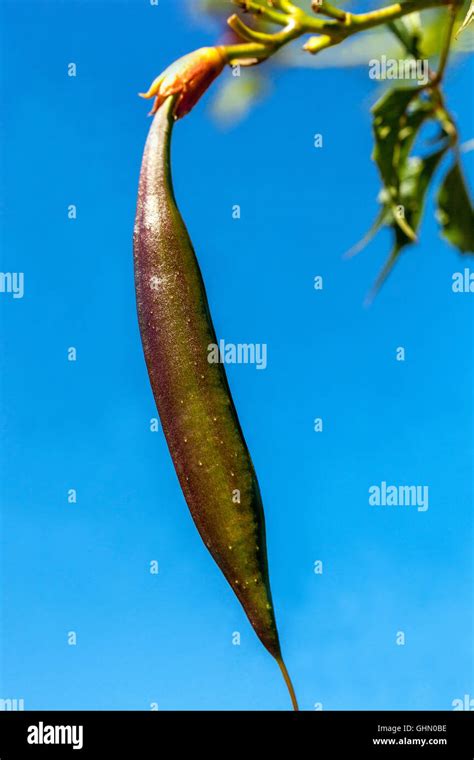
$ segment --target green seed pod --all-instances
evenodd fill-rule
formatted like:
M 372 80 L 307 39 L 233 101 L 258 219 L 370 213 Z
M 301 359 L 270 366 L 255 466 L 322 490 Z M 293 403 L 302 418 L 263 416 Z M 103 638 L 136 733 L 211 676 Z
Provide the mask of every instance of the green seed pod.
M 217 343 L 202 277 L 190 238 L 175 201 L 170 168 L 170 144 L 174 119 L 173 110 L 175 98 L 169 97 L 156 113 L 148 135 L 141 169 L 134 237 L 135 280 L 139 322 L 144 352 L 153 392 L 172 459 L 188 506 L 201 537 L 240 601 L 257 635 L 279 664 L 289 690 L 294 708 L 298 709 L 293 688 L 282 658 L 271 595 L 268 572 L 263 508 L 256 475 L 240 426 L 223 365 L 208 362 L 208 346 Z

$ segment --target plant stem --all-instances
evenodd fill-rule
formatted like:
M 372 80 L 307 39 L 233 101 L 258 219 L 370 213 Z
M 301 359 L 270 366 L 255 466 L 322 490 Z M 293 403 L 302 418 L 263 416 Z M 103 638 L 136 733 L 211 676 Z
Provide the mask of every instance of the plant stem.
M 273 55 L 283 46 L 305 34 L 317 33 L 317 36 L 310 37 L 304 47 L 308 51 L 314 54 L 325 48 L 339 43 L 351 35 L 395 20 L 416 11 L 448 5 L 452 6 L 452 0 L 408 0 L 396 3 L 368 13 L 352 14 L 336 8 L 323 0 L 321 6 L 315 1 L 312 8 L 319 8 L 321 13 L 330 16 L 330 20 L 313 18 L 287 0 L 271 0 L 272 7 L 263 6 L 253 0 L 232 0 L 243 9 L 263 16 L 274 23 L 282 25 L 282 30 L 273 34 L 266 34 L 249 29 L 236 15 L 231 16 L 229 23 L 236 33 L 244 38 L 245 42 L 241 44 L 222 46 L 222 51 L 230 63 L 240 62 L 244 65 L 252 65 L 263 62 Z M 452 33 L 452 26 L 450 26 L 449 40 Z M 443 56 L 442 62 L 444 68 L 446 61 Z
M 436 7 L 441 7 L 448 4 L 451 0 L 406 0 L 406 2 L 399 2 L 370 12 L 359 14 L 345 13 L 345 21 L 330 21 L 324 22 L 320 32 L 334 38 L 333 44 L 337 44 L 353 34 L 370 29 L 383 24 L 387 24 L 414 12 Z M 311 37 L 304 48 L 310 52 L 317 52 L 321 48 L 317 38 Z
M 448 60 L 451 44 L 454 26 L 459 5 L 453 4 L 449 6 L 449 16 L 448 27 L 444 44 L 440 54 L 437 72 L 433 81 L 433 85 L 437 86 L 441 83 Z
M 284 14 L 267 6 L 262 5 L 254 0 L 232 0 L 233 3 L 241 8 L 245 12 L 251 13 L 257 16 L 277 24 L 285 25 L 289 18 Z
M 296 6 L 289 0 L 270 0 L 270 3 L 278 8 L 283 11 L 290 14 L 301 10 Z
M 311 6 L 314 12 L 317 13 L 328 16 L 328 17 L 342 21 L 345 21 L 347 14 L 347 12 L 341 9 L 337 8 L 324 0 L 312 0 Z
M 438 69 L 436 73 L 429 69 L 429 80 L 427 84 L 420 87 L 420 90 L 427 90 L 432 93 L 433 103 L 433 115 L 438 121 L 441 127 L 447 135 L 449 139 L 451 148 L 459 156 L 459 136 L 455 121 L 445 105 L 444 95 L 440 86 L 447 64 L 455 20 L 459 6 L 454 3 L 449 6 L 449 18 L 448 29 L 444 45 L 440 55 Z M 395 25 L 389 24 L 390 29 L 405 48 L 406 52 L 415 57 L 419 54 L 418 49 L 412 49 L 404 38 L 400 34 Z
M 302 35 L 301 31 L 296 21 L 292 17 L 286 26 L 279 32 L 272 35 L 267 35 L 262 33 L 254 32 L 244 25 L 240 20 L 236 21 L 238 17 L 234 15 L 227 21 L 233 30 L 239 33 L 247 39 L 247 43 L 241 44 L 221 46 L 221 49 L 230 64 L 240 61 L 243 65 L 252 65 L 263 62 L 273 55 L 279 48 Z
M 279 666 L 289 693 L 292 703 L 293 709 L 298 712 L 299 708 L 296 696 L 292 682 L 283 659 L 280 657 L 276 659 Z

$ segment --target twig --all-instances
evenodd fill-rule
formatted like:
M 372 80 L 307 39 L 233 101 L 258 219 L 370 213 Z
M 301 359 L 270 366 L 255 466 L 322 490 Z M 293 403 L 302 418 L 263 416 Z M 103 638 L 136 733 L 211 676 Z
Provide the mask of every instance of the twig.
M 441 83 L 449 57 L 454 26 L 459 5 L 453 4 L 449 6 L 449 14 L 448 27 L 444 44 L 440 54 L 437 72 L 433 81 L 433 85 L 436 86 Z
M 313 18 L 288 0 L 268 0 L 266 5 L 250 0 L 233 0 L 242 10 L 250 12 L 284 28 L 279 32 L 269 34 L 251 29 L 235 14 L 227 21 L 232 29 L 244 40 L 243 44 L 222 46 L 227 58 L 231 63 L 239 61 L 244 65 L 254 65 L 268 59 L 283 46 L 305 34 L 313 34 L 303 47 L 312 54 L 341 42 L 351 35 L 383 24 L 387 24 L 408 14 L 430 8 L 452 5 L 452 0 L 407 0 L 371 12 L 359 14 L 350 14 L 322 0 L 321 5 L 315 0 L 312 8 L 330 19 Z

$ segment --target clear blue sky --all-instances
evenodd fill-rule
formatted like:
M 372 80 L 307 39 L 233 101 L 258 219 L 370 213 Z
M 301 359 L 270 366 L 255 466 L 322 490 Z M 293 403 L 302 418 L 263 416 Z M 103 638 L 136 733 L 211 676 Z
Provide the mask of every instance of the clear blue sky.
M 207 97 L 175 130 L 174 170 L 177 195 L 202 266 L 218 336 L 229 341 L 268 343 L 268 369 L 232 365 L 227 372 L 262 489 L 266 513 L 272 585 L 285 656 L 303 709 L 322 701 L 325 709 L 450 709 L 453 699 L 474 693 L 472 640 L 472 448 L 473 374 L 472 295 L 452 294 L 450 277 L 467 263 L 439 238 L 429 203 L 420 246 L 407 253 L 370 310 L 361 304 L 389 249 L 385 233 L 353 262 L 341 256 L 365 231 L 374 217 L 379 178 L 372 163 L 369 108 L 379 92 L 365 70 L 294 70 L 277 73 L 273 94 L 237 128 L 223 131 L 209 117 Z M 214 31 L 196 27 L 178 0 L 161 0 L 158 9 L 144 2 L 31 2 L 1 0 L 2 173 L 1 270 L 25 272 L 24 299 L 0 295 L 2 346 L 2 639 L 1 698 L 24 698 L 26 709 L 148 709 L 152 701 L 164 709 L 288 709 L 289 700 L 275 664 L 254 635 L 242 610 L 202 544 L 186 508 L 162 434 L 148 431 L 155 410 L 142 354 L 135 309 L 131 241 L 139 166 L 148 127 L 148 104 L 135 97 L 169 62 L 191 49 L 214 42 Z M 429 510 L 369 507 L 368 488 L 380 482 L 429 485 Z M 448 76 L 449 103 L 460 122 L 463 141 L 474 136 L 468 93 L 473 71 L 464 58 Z M 67 220 L 68 204 L 77 204 L 78 220 Z M 315 132 L 325 136 L 322 150 L 312 147 Z M 396 347 L 405 346 L 406 362 L 395 362 Z M 314 417 L 324 418 L 323 433 L 313 432 Z M 324 276 L 323 292 L 312 288 L 315 275 Z M 242 219 L 232 220 L 232 204 L 241 204 Z M 77 78 L 67 77 L 67 63 L 77 63 Z M 466 171 L 473 180 L 472 153 L 465 156 Z M 77 489 L 77 505 L 66 501 L 69 488 Z M 69 346 L 77 348 L 77 362 L 66 361 Z M 67 646 L 67 632 L 77 632 L 77 646 Z M 322 576 L 312 572 L 316 559 L 324 561 Z M 241 632 L 241 647 L 232 646 L 232 632 Z M 397 631 L 405 632 L 406 646 L 396 646 Z M 159 561 L 159 575 L 149 574 L 149 562 Z

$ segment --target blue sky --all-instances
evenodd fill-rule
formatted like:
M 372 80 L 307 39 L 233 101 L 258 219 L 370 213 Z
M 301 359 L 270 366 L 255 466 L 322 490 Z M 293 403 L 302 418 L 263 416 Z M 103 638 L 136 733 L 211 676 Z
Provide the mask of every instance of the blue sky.
M 223 130 L 209 116 L 207 97 L 175 130 L 173 163 L 177 196 L 200 260 L 218 335 L 228 341 L 268 344 L 268 369 L 229 365 L 227 374 L 259 478 L 265 505 L 272 586 L 284 652 L 303 709 L 353 709 L 450 709 L 453 700 L 474 693 L 472 639 L 472 448 L 473 374 L 472 295 L 451 292 L 451 274 L 470 264 L 440 239 L 429 202 L 420 245 L 406 253 L 371 309 L 361 303 L 389 251 L 385 232 L 355 260 L 343 261 L 342 254 L 366 231 L 375 213 L 379 179 L 372 163 L 369 107 L 379 94 L 364 68 L 346 70 L 282 70 L 275 79 L 274 93 L 235 129 Z M 1 0 L 2 165 L 1 270 L 25 272 L 25 294 L 21 300 L 1 293 L 2 371 L 2 598 L 0 698 L 24 698 L 26 709 L 149 709 L 153 701 L 162 709 L 287 709 L 290 703 L 276 666 L 258 641 L 238 603 L 201 542 L 184 503 L 161 430 L 152 434 L 148 422 L 156 414 L 143 359 L 135 310 L 131 241 L 139 166 L 148 127 L 147 105 L 136 97 L 167 64 L 183 53 L 214 41 L 213 31 L 196 27 L 180 1 L 161 0 L 158 9 L 143 2 L 16 2 Z M 429 509 L 369 507 L 368 487 L 381 483 L 429 485 Z M 466 96 L 473 71 L 465 58 L 448 75 L 449 104 L 459 120 L 463 141 L 473 137 L 472 106 Z M 472 153 L 463 156 L 467 174 L 473 180 Z M 314 149 L 313 134 L 323 133 L 324 148 Z M 77 204 L 77 220 L 68 220 L 67 205 Z M 77 78 L 67 77 L 67 63 L 77 63 Z M 69 346 L 77 348 L 77 362 L 66 361 Z M 315 417 L 323 418 L 323 433 L 312 430 Z M 77 504 L 66 501 L 69 488 L 77 489 Z M 394 360 L 398 346 L 405 347 L 406 361 Z M 313 290 L 316 275 L 324 277 L 323 291 Z M 241 220 L 232 219 L 232 205 L 241 205 Z M 323 560 L 323 575 L 313 573 L 315 560 Z M 151 560 L 159 561 L 159 575 L 148 572 Z M 68 646 L 68 631 L 77 633 L 77 646 Z M 241 646 L 232 646 L 232 632 L 241 632 Z M 405 632 L 405 646 L 395 644 L 398 631 Z

